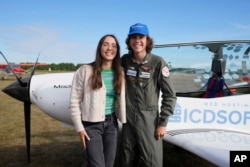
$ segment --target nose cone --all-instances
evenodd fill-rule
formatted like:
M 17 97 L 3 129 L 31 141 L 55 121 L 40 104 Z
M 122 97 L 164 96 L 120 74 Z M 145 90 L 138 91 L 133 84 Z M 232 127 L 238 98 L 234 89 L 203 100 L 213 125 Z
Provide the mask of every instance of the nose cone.
M 25 77 L 27 78 L 20 79 L 20 81 L 16 81 L 5 87 L 2 91 L 8 95 L 18 100 L 25 102 L 30 102 L 29 89 L 29 83 L 30 77 Z

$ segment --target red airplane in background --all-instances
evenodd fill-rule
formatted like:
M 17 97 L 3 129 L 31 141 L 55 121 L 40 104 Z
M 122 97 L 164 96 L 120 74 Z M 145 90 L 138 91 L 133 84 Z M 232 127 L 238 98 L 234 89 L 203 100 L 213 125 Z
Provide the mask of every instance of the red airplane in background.
M 25 71 L 23 68 L 24 67 L 29 67 L 31 68 L 36 64 L 32 63 L 19 63 L 21 64 L 12 63 L 8 64 L 10 65 L 6 64 L 0 64 L 0 75 L 2 80 L 4 80 L 8 78 L 8 76 L 12 76 L 14 75 L 13 72 L 15 72 L 15 74 L 19 77 L 21 77 L 22 74 L 28 70 Z M 49 64 L 43 63 L 42 64 L 38 64 L 35 66 L 46 66 Z M 12 70 L 10 69 L 11 67 L 12 69 Z
M 17 74 L 16 75 L 20 77 L 25 71 L 19 64 L 11 63 L 9 64 L 11 65 L 5 64 L 0 64 L 0 69 L 1 79 L 3 80 L 7 79 L 8 76 L 13 76 L 13 74 L 14 76 L 13 71 Z M 11 67 L 12 69 L 12 70 L 10 69 Z

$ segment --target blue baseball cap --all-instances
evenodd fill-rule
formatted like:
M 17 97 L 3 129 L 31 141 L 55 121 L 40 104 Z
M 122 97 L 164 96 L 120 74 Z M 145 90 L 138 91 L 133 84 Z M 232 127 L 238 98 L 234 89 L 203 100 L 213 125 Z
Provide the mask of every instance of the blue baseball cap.
M 142 23 L 137 23 L 131 26 L 130 27 L 129 33 L 128 36 L 135 34 L 145 35 L 145 36 L 149 35 L 149 31 L 148 30 L 147 25 L 141 24 Z

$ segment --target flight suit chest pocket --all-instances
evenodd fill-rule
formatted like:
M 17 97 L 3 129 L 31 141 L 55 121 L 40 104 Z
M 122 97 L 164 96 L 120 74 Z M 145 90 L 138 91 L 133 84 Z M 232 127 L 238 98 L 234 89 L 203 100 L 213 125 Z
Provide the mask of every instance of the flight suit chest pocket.
M 149 66 L 142 66 L 140 67 L 138 73 L 139 71 L 138 77 L 138 81 L 140 85 L 140 86 L 145 87 L 148 83 L 149 82 L 152 80 L 153 74 L 153 70 L 154 72 L 153 68 L 152 68 Z
M 137 86 L 144 87 L 151 81 L 153 76 L 153 71 L 155 70 L 149 66 L 148 66 L 142 65 L 144 66 L 131 67 L 127 69 L 126 73 L 126 77 L 128 85 L 134 86 L 137 87 Z
M 126 72 L 126 76 L 127 84 L 130 86 L 134 87 L 136 82 L 136 77 L 137 79 L 138 71 L 133 67 L 129 67 L 131 68 L 128 68 Z

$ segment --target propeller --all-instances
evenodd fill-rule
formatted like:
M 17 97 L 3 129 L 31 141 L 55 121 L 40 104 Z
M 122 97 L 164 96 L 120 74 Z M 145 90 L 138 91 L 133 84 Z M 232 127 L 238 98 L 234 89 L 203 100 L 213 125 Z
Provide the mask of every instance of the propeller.
M 27 161 L 29 164 L 30 162 L 30 122 L 31 104 L 29 92 L 30 84 L 31 79 L 34 74 L 37 64 L 40 53 L 39 53 L 35 64 L 30 76 L 23 78 L 18 77 L 14 71 L 11 67 L 8 61 L 2 52 L 0 50 L 0 53 L 5 60 L 15 76 L 16 76 L 17 80 L 4 88 L 2 91 L 8 95 L 14 98 L 23 102 L 24 106 L 24 115 L 25 125 L 26 143 Z

